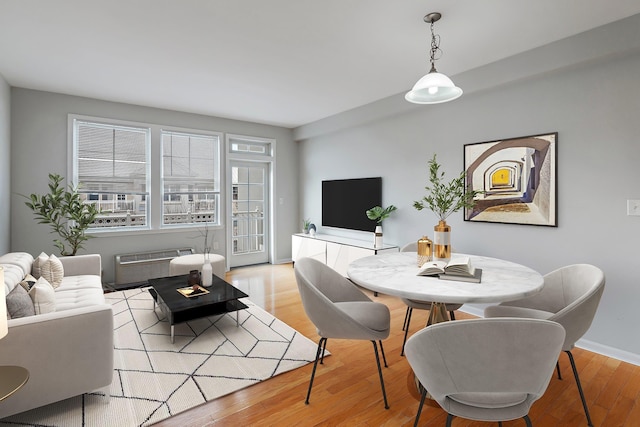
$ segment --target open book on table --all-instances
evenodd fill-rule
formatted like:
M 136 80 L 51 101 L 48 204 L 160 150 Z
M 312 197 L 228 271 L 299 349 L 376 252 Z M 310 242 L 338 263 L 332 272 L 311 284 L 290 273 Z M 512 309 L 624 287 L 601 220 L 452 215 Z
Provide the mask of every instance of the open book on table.
M 437 276 L 442 279 L 463 281 L 480 282 L 481 274 L 482 270 L 474 268 L 469 257 L 458 257 L 452 258 L 449 262 L 441 261 L 433 261 L 425 263 L 419 270 L 417 275 L 432 276 Z

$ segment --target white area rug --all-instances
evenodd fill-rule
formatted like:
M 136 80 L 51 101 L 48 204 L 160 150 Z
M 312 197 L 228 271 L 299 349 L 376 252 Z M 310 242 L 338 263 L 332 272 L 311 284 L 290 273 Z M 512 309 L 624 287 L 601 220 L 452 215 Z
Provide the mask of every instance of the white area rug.
M 153 300 L 146 289 L 134 289 L 105 295 L 114 308 L 114 379 L 110 388 L 111 398 L 105 397 L 104 389 L 6 418 L 0 425 L 59 426 L 64 427 L 87 426 L 142 426 L 149 425 L 195 406 L 307 364 L 315 359 L 316 344 L 246 299 L 241 300 L 250 307 L 239 312 L 240 327 L 236 326 L 236 313 L 210 317 L 175 326 L 175 344 L 171 343 L 170 328 L 159 308 L 154 309 Z

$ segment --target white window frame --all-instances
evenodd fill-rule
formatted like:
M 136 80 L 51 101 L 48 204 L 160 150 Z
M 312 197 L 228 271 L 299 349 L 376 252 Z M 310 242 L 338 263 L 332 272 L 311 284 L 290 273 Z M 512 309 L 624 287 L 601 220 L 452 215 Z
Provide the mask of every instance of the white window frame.
M 222 187 L 223 183 L 221 170 L 222 166 L 221 158 L 222 154 L 223 134 L 219 132 L 201 131 L 162 127 L 160 136 L 161 140 L 160 144 L 161 166 L 160 178 L 161 182 L 160 186 L 162 194 L 160 200 L 163 207 L 162 211 L 164 215 L 164 196 L 165 180 L 163 168 L 163 145 L 162 136 L 166 134 L 172 134 L 188 136 L 203 137 L 209 137 L 217 139 L 214 156 L 215 156 L 214 162 L 216 162 L 215 170 L 219 173 L 214 178 L 216 189 L 211 194 L 217 197 L 215 217 L 216 221 L 207 224 L 214 227 L 223 226 L 222 217 L 224 210 L 223 206 Z M 187 223 L 164 224 L 164 220 L 161 215 L 160 223 L 160 228 L 171 228 L 182 227 L 193 224 Z M 195 226 L 202 226 L 204 222 L 195 222 Z
M 148 128 L 150 132 L 150 137 L 147 143 L 148 147 L 147 179 L 148 197 L 146 197 L 147 209 L 147 218 L 146 225 L 141 227 L 125 226 L 119 227 L 91 228 L 87 229 L 87 234 L 123 234 L 152 233 L 184 230 L 202 227 L 202 223 L 163 224 L 163 213 L 162 144 L 162 131 L 198 135 L 214 136 L 218 138 L 218 159 L 219 201 L 216 214 L 217 222 L 209 225 L 215 229 L 225 227 L 226 205 L 224 190 L 226 177 L 224 168 L 225 164 L 224 151 L 221 147 L 224 142 L 224 133 L 215 131 L 188 128 L 170 127 L 161 125 L 73 114 L 69 114 L 67 128 L 68 141 L 67 148 L 67 176 L 72 177 L 71 185 L 77 185 L 78 181 L 77 173 L 78 169 L 76 157 L 77 150 L 74 139 L 74 125 L 76 120 L 110 126 L 116 126 L 138 128 Z

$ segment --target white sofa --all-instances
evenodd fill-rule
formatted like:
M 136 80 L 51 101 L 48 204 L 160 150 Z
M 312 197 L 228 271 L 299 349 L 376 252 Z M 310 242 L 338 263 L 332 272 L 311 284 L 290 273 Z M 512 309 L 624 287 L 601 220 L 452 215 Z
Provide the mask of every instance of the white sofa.
M 0 340 L 0 365 L 18 365 L 26 368 L 30 374 L 28 382 L 12 396 L 0 402 L 0 419 L 21 412 L 106 387 L 113 381 L 113 318 L 111 306 L 105 302 L 101 280 L 101 257 L 97 254 L 59 258 L 64 268 L 62 283 L 55 290 L 56 311 L 8 320 L 8 335 Z M 0 256 L 0 264 L 4 269 L 5 276 L 4 291 L 6 296 L 32 270 L 33 256 L 22 251 Z

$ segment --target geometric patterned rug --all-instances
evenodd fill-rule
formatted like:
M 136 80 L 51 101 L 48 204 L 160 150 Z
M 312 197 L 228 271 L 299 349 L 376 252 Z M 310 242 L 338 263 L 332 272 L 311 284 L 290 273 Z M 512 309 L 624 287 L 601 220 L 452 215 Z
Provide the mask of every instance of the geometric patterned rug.
M 240 325 L 236 327 L 236 313 L 207 317 L 175 326 L 175 343 L 171 343 L 170 327 L 157 307 L 147 289 L 133 289 L 105 294 L 106 300 L 114 306 L 114 378 L 110 388 L 110 398 L 103 389 L 9 417 L 0 421 L 0 425 L 80 427 L 85 426 L 147 426 L 198 405 L 312 362 L 315 358 L 316 344 L 247 299 L 240 300 L 250 307 L 238 312 Z

